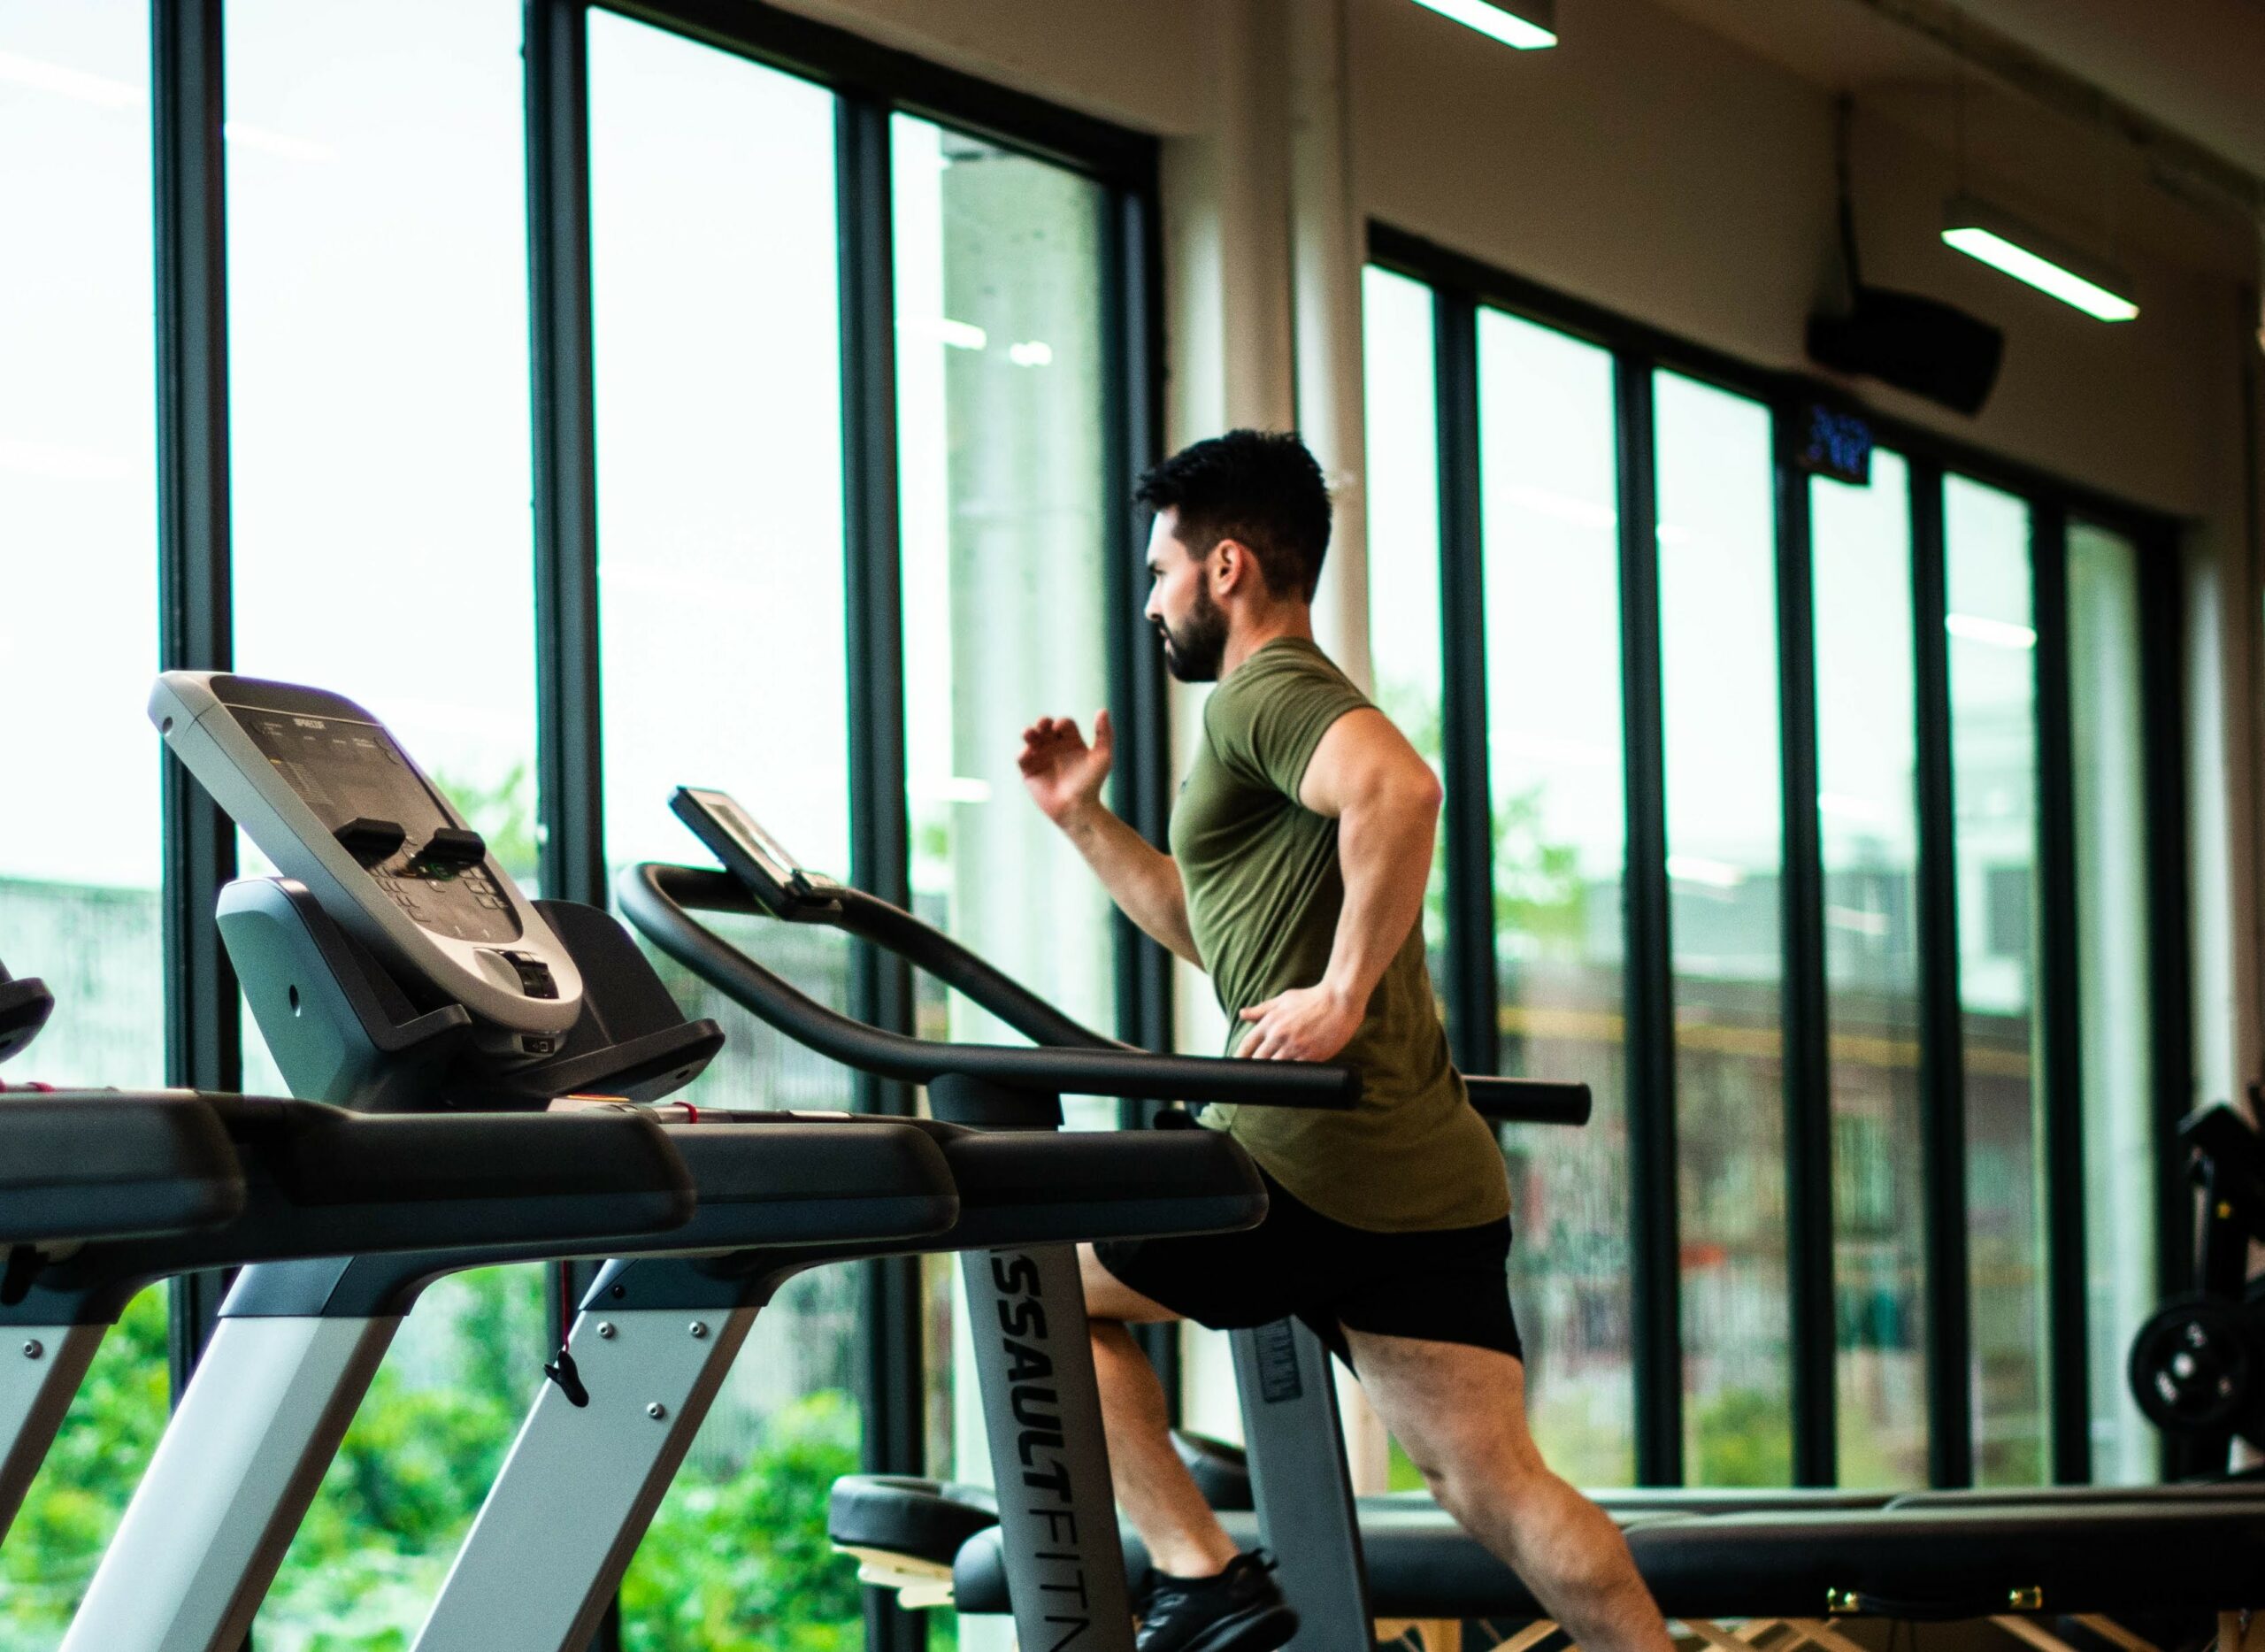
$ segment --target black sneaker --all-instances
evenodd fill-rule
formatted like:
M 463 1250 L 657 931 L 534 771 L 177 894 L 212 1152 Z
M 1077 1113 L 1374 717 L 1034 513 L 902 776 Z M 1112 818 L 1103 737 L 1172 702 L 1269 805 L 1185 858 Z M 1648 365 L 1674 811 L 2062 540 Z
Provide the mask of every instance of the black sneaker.
M 1274 1652 L 1295 1634 L 1300 1622 L 1270 1575 L 1278 1563 L 1263 1548 L 1240 1554 L 1213 1578 L 1186 1579 L 1152 1571 L 1136 1613 L 1140 1620 L 1136 1640 L 1137 1652 Z

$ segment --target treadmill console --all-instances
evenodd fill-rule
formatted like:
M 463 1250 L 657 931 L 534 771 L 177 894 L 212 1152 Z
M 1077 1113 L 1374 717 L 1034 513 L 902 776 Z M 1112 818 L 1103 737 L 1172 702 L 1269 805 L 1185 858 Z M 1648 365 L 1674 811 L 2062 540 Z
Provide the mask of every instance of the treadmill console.
M 789 852 L 728 794 L 716 789 L 679 788 L 672 796 L 671 809 L 718 857 L 726 869 L 780 918 L 813 906 L 831 905 L 841 887 L 833 879 L 802 869 Z
M 149 711 L 173 752 L 284 875 L 303 883 L 326 911 L 388 964 L 460 1003 L 476 1018 L 523 1038 L 526 1055 L 548 1054 L 577 1020 L 582 985 L 572 956 L 488 851 L 485 844 L 375 717 L 352 701 L 319 690 L 223 673 L 170 672 L 157 679 Z

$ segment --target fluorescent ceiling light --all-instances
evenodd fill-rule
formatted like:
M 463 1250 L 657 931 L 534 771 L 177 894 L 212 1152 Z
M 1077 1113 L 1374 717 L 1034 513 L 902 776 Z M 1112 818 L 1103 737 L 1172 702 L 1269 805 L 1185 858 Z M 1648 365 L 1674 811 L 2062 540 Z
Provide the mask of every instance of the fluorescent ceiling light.
M 1953 612 L 1946 616 L 1946 629 L 1953 636 L 1979 644 L 2013 650 L 2029 650 L 2037 647 L 2037 633 L 2032 627 L 1986 617 Z
M 2131 290 L 2128 278 L 2108 264 L 2069 246 L 2012 216 L 1970 196 L 1959 196 L 1947 204 L 1942 238 L 1946 244 L 2102 321 L 2127 321 L 2138 314 L 2137 304 L 2123 295 Z
M 1464 25 L 1499 42 L 1521 50 L 1552 48 L 1559 42 L 1555 28 L 1554 0 L 1417 0 L 1424 8 Z

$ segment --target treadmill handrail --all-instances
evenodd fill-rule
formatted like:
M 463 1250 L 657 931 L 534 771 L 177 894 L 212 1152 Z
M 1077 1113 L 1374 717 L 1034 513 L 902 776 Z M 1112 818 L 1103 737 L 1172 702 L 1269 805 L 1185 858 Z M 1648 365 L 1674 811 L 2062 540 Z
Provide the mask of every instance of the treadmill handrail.
M 738 911 L 803 924 L 824 923 L 887 949 L 966 997 L 1043 1048 L 1151 1053 L 1098 1032 L 1064 1013 L 959 941 L 894 904 L 848 886 L 828 884 L 824 907 L 783 914 L 773 912 L 728 873 L 697 873 L 688 868 L 677 868 L 689 875 L 721 879 L 714 891 L 705 885 L 692 885 L 696 897 L 682 903 L 699 909 Z M 1589 1123 L 1593 1105 L 1590 1087 L 1586 1082 L 1464 1075 L 1470 1099 L 1481 1116 L 1497 1121 L 1579 1126 Z M 624 874 L 624 906 L 627 909 L 629 874 Z
M 932 1041 L 877 1028 L 822 1005 L 695 920 L 687 909 L 771 916 L 727 873 L 653 862 L 626 867 L 617 880 L 616 896 L 633 924 L 665 953 L 704 980 L 789 1036 L 835 1061 L 884 1078 L 924 1084 L 951 1074 L 1033 1092 L 1088 1094 L 1124 1098 L 1345 1110 L 1359 1103 L 1360 1076 L 1349 1068 L 1316 1064 L 1157 1055 L 1119 1045 L 1024 1048 Z

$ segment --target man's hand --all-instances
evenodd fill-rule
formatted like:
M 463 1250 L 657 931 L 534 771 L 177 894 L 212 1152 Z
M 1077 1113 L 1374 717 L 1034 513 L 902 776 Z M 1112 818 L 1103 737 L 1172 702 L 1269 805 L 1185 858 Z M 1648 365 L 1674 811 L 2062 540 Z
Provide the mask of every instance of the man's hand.
M 1363 1017 L 1363 1008 L 1325 983 L 1315 987 L 1292 989 L 1240 1011 L 1240 1019 L 1253 1026 L 1236 1053 L 1245 1058 L 1327 1062 L 1341 1052 L 1357 1030 Z
M 1096 713 L 1094 741 L 1089 747 L 1074 719 L 1043 718 L 1024 731 L 1018 765 L 1030 795 L 1048 818 L 1058 826 L 1067 826 L 1077 816 L 1096 805 L 1112 765 L 1113 733 L 1108 711 Z

